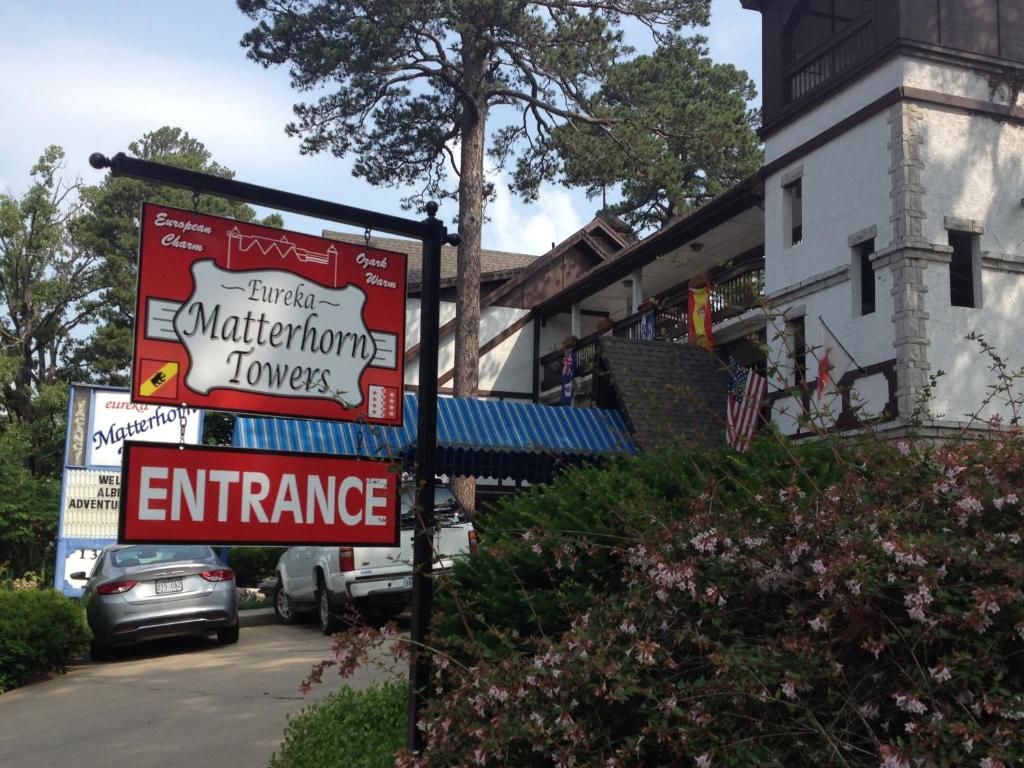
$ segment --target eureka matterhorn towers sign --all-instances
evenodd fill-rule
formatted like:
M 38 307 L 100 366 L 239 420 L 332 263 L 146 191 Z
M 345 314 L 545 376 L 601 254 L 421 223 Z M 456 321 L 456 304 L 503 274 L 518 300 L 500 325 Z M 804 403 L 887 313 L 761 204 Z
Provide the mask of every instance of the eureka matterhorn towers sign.
M 147 203 L 143 208 L 132 396 L 134 401 L 181 404 L 211 409 L 400 425 L 404 362 L 406 255 L 388 252 Z

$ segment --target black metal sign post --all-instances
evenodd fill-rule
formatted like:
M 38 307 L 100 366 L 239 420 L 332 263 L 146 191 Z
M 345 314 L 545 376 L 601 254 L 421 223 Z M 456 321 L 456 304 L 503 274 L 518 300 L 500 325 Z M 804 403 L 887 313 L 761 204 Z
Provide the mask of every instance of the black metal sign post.
M 407 744 L 412 751 L 419 751 L 423 745 L 422 735 L 417 727 L 419 712 L 427 695 L 430 673 L 428 656 L 424 653 L 432 609 L 432 537 L 434 525 L 434 495 L 436 455 L 438 329 L 439 323 L 440 261 L 442 244 L 458 244 L 458 234 L 450 234 L 436 216 L 438 205 L 430 201 L 425 207 L 428 218 L 423 221 L 407 219 L 130 157 L 120 152 L 111 158 L 95 152 L 88 160 L 94 169 L 109 168 L 112 176 L 132 178 L 172 186 L 270 208 L 418 239 L 423 242 L 423 273 L 422 277 L 418 436 L 416 459 L 417 516 L 414 540 L 410 673 L 410 690 L 407 727 Z

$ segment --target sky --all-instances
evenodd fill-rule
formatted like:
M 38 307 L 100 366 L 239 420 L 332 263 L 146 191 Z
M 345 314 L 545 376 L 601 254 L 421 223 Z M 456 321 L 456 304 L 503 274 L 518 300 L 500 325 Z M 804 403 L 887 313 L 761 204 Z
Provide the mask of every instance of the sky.
M 238 41 L 251 24 L 231 0 L 0 0 L 0 103 L 4 117 L 0 137 L 0 192 L 19 196 L 28 187 L 30 169 L 45 147 L 55 143 L 66 149 L 67 175 L 90 184 L 100 183 L 103 174 L 88 167 L 88 155 L 96 151 L 112 156 L 145 133 L 166 125 L 179 126 L 204 143 L 216 161 L 233 170 L 239 180 L 400 216 L 415 217 L 401 209 L 402 189 L 372 187 L 351 175 L 351 161 L 326 154 L 301 156 L 297 142 L 283 133 L 298 95 L 291 90 L 285 69 L 266 69 L 248 60 Z M 586 224 L 601 204 L 561 185 L 544 187 L 538 201 L 527 205 L 511 195 L 502 176 L 494 176 L 499 195 L 488 207 L 482 247 L 539 255 Z M 713 0 L 711 27 L 702 31 L 709 39 L 713 59 L 743 68 L 760 84 L 760 15 L 741 8 L 739 0 Z M 346 228 L 286 213 L 285 227 L 318 235 L 324 227 Z M 456 203 L 447 200 L 439 213 L 448 223 L 455 216 Z

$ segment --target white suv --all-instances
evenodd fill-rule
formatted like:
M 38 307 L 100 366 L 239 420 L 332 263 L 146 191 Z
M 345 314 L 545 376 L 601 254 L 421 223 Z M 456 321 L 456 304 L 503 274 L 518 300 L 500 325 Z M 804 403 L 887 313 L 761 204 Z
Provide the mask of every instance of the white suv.
M 337 616 L 352 606 L 372 618 L 387 618 L 396 616 L 408 606 L 411 598 L 414 524 L 414 490 L 410 488 L 402 492 L 400 544 L 396 547 L 363 546 L 349 547 L 305 546 L 291 547 L 282 554 L 277 565 L 273 600 L 276 616 L 281 623 L 290 624 L 296 621 L 296 612 L 315 608 L 320 627 L 326 635 L 338 629 Z M 472 553 L 476 550 L 476 533 L 457 501 L 447 488 L 437 486 L 435 490 L 435 515 L 437 523 L 433 536 L 434 572 L 450 568 L 456 556 Z

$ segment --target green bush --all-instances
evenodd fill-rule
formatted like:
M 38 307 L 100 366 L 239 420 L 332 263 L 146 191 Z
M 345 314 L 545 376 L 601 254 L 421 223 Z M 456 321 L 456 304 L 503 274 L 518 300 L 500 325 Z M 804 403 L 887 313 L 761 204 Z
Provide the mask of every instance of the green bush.
M 55 590 L 45 589 L 26 589 L 18 591 L 0 591 L 0 692 L 19 686 L 48 672 L 63 672 L 73 658 L 87 650 L 91 635 L 82 607 Z
M 416 765 L 655 766 L 727 767 L 813 765 L 883 768 L 970 766 L 1005 768 L 1024 764 L 1024 433 L 1015 430 L 941 447 L 904 441 L 791 443 L 764 438 L 748 453 L 669 451 L 570 475 L 505 507 L 487 522 L 482 554 L 456 569 L 457 597 L 443 597 L 440 628 L 432 637 L 437 692 L 423 713 L 427 746 Z
M 244 587 L 257 587 L 261 581 L 274 575 L 277 562 L 284 549 L 280 547 L 230 547 L 228 551 L 228 563 L 235 573 L 237 586 Z
M 788 447 L 770 438 L 757 441 L 753 450 L 743 455 L 727 450 L 691 451 L 682 446 L 600 467 L 571 468 L 551 484 L 535 486 L 530 492 L 511 497 L 474 521 L 484 544 L 480 556 L 463 560 L 446 581 L 435 587 L 439 635 L 456 637 L 468 629 L 498 657 L 521 647 L 525 639 L 565 631 L 574 611 L 585 610 L 595 596 L 622 591 L 621 554 L 640 531 L 657 530 L 687 515 L 690 501 L 713 483 L 719 503 L 741 510 L 753 507 L 751 480 L 765 487 L 795 486 L 813 493 L 815 483 L 828 483 L 841 476 L 832 445 L 820 443 L 801 446 L 795 463 Z
M 394 752 L 404 745 L 405 713 L 408 691 L 406 684 L 396 681 L 390 681 L 364 690 L 355 690 L 346 686 L 322 700 L 311 704 L 289 720 L 281 747 L 281 753 L 272 757 L 270 768 L 390 768 L 394 763 Z

